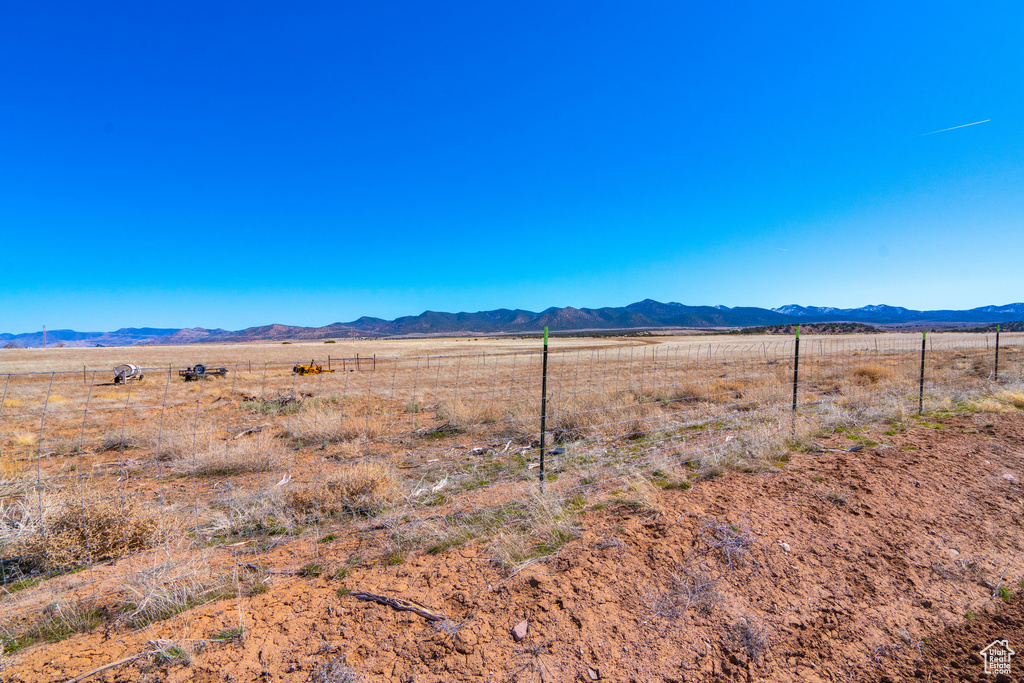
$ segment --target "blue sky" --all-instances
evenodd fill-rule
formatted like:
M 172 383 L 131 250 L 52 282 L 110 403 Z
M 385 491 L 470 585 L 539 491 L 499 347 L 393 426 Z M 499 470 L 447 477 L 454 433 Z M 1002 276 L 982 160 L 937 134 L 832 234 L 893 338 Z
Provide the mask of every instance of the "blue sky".
M 1024 54 L 1021 49 L 1024 8 L 1020 3 L 606 3 L 600 2 L 250 3 L 6 3 L 0 15 L 0 332 L 54 329 L 104 330 L 127 326 L 239 328 L 274 322 L 315 326 L 370 315 L 389 318 L 432 310 L 622 305 L 647 297 L 690 304 L 859 306 L 879 302 L 916 308 L 961 308 L 1024 301 Z M 931 135 L 925 133 L 986 119 L 990 122 Z

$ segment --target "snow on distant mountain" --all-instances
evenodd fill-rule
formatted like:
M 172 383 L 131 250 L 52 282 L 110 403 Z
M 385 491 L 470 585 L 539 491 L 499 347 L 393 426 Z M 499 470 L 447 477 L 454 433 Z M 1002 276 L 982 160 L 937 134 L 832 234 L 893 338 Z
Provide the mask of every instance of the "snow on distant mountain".
M 819 307 L 813 306 L 807 307 L 795 304 L 791 304 L 775 308 L 769 310 L 786 315 L 798 316 L 817 315 L 826 315 L 841 310 L 833 307 Z
M 987 306 L 971 309 L 971 311 L 990 313 L 1016 315 L 1024 315 L 1024 303 L 1017 303 L 1001 306 Z
M 845 315 L 859 317 L 867 314 L 892 316 L 893 315 L 904 315 L 921 313 L 918 311 L 910 311 L 909 309 L 881 304 L 877 305 L 868 305 L 860 308 L 844 309 L 832 307 L 804 306 L 792 304 L 776 308 L 770 310 L 777 312 L 796 316 Z

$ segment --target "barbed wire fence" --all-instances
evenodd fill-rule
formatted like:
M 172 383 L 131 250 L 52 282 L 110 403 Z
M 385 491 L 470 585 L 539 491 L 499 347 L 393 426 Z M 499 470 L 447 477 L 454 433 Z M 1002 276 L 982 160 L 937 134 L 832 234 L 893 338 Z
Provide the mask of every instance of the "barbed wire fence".
M 811 429 L 847 429 L 877 417 L 906 423 L 919 413 L 956 409 L 966 397 L 992 395 L 1024 381 L 1023 334 L 1003 334 L 998 348 L 992 335 L 950 333 L 923 337 L 893 335 L 801 339 L 787 338 L 735 344 L 716 342 L 599 344 L 551 349 L 545 365 L 541 351 L 415 357 L 331 358 L 328 372 L 301 375 L 289 364 L 234 364 L 222 379 L 186 382 L 175 367 L 144 369 L 145 379 L 115 386 L 104 371 L 0 374 L 0 614 L 8 650 L 37 618 L 76 605 L 105 605 L 131 626 L 145 625 L 217 596 L 259 593 L 269 567 L 342 576 L 349 566 L 374 553 L 394 563 L 412 546 L 434 551 L 513 527 L 524 531 L 518 545 L 501 555 L 510 567 L 536 556 L 546 539 L 531 530 L 541 512 L 557 519 L 598 495 L 642 495 L 644 487 L 688 487 L 693 478 L 719 475 L 726 467 L 758 472 L 779 466 Z M 541 464 L 542 385 L 546 447 Z M 851 444 L 864 441 L 854 429 Z

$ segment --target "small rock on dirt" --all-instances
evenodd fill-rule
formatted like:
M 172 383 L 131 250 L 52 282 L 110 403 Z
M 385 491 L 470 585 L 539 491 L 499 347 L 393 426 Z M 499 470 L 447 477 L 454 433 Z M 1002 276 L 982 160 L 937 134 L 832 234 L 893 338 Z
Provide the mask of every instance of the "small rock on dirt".
M 526 637 L 528 630 L 528 620 L 523 620 L 517 624 L 512 628 L 511 633 L 515 641 L 516 642 L 520 642 Z
M 600 676 L 598 671 L 592 668 L 588 668 L 588 675 L 591 681 L 596 681 L 600 679 Z

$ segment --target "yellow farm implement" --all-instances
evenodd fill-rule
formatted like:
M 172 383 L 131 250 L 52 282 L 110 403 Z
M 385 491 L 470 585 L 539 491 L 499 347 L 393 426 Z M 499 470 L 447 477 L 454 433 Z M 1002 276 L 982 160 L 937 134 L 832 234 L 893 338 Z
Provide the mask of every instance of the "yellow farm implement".
M 315 375 L 325 373 L 333 373 L 334 371 L 330 369 L 324 369 L 323 365 L 315 363 L 312 359 L 308 365 L 302 364 L 296 364 L 293 368 L 293 373 L 296 373 L 300 375 Z

